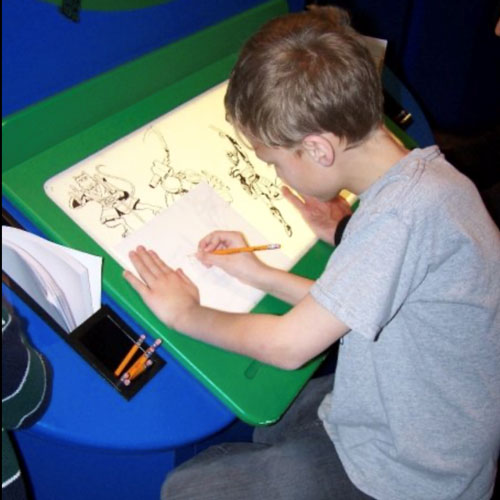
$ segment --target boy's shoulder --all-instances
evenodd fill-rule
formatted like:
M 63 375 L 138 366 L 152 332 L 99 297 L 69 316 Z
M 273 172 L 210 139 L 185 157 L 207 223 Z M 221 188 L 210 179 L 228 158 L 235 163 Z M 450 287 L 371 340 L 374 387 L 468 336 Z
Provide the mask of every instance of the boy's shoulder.
M 488 213 L 477 189 L 473 182 L 449 163 L 436 145 L 427 148 L 413 150 L 394 166 L 362 195 L 360 206 L 347 229 L 352 230 L 370 231 L 372 226 L 377 228 L 377 222 L 390 219 L 392 224 L 399 224 L 412 240 L 428 248 L 441 249 L 445 254 L 454 244 L 457 248 L 462 244 L 473 242 L 482 247 L 488 255 L 500 251 L 500 234 L 497 227 Z
M 423 149 L 417 148 L 410 151 L 399 162 L 394 165 L 365 192 L 360 197 L 367 201 L 382 201 L 391 202 L 395 201 L 403 195 L 408 196 L 417 189 L 420 189 L 423 184 L 432 184 L 434 178 L 454 176 L 454 168 L 447 162 L 437 146 L 431 146 Z
M 394 213 L 404 219 L 410 218 L 413 223 L 428 217 L 429 213 L 436 213 L 445 206 L 454 207 L 459 213 L 471 210 L 482 204 L 480 197 L 473 183 L 448 162 L 437 146 L 432 146 L 422 149 L 418 148 L 411 151 L 365 192 L 361 196 L 362 203 L 364 202 L 367 209 L 378 212 L 387 211 Z

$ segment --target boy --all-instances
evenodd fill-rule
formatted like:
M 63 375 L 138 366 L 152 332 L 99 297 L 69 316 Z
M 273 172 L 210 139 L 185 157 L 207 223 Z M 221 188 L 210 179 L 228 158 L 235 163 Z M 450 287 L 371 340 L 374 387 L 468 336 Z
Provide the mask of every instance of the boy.
M 162 321 L 180 332 L 285 369 L 296 369 L 341 338 L 333 392 L 328 381 L 315 380 L 276 426 L 255 431 L 254 443 L 234 444 L 212 449 L 175 470 L 162 489 L 163 498 L 249 498 L 324 499 L 328 498 L 429 499 L 486 499 L 492 495 L 500 440 L 500 272 L 499 268 L 500 240 L 498 230 L 486 212 L 472 183 L 446 162 L 436 147 L 409 152 L 391 138 L 382 124 L 382 101 L 379 75 L 368 52 L 340 9 L 323 8 L 272 20 L 247 42 L 231 75 L 225 102 L 228 119 L 251 143 L 260 159 L 274 165 L 278 176 L 306 197 L 305 205 L 289 191 L 285 193 L 324 238 L 332 239 L 335 221 L 328 217 L 329 201 L 344 187 L 360 196 L 361 204 L 349 222 L 341 242 L 317 283 L 264 265 L 252 253 L 223 256 L 210 253 L 217 248 L 245 245 L 242 235 L 232 232 L 213 232 L 200 242 L 198 258 L 294 305 L 286 315 L 230 314 L 201 307 L 195 285 L 179 270 L 172 270 L 153 252 L 140 247 L 130 256 L 143 281 L 126 272 L 125 277 Z

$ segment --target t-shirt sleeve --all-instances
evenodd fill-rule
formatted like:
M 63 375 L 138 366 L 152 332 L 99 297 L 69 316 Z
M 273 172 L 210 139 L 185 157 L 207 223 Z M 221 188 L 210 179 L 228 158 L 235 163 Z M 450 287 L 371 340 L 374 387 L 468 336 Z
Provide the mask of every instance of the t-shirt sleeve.
M 311 289 L 311 294 L 316 301 L 343 322 L 352 330 L 359 332 L 368 338 L 374 340 L 384 325 L 390 321 L 408 295 L 408 285 L 411 281 L 405 278 L 412 273 L 413 264 L 410 260 L 408 253 L 410 234 L 408 227 L 395 213 L 382 213 L 363 217 L 362 224 L 355 224 L 332 255 L 324 272 Z

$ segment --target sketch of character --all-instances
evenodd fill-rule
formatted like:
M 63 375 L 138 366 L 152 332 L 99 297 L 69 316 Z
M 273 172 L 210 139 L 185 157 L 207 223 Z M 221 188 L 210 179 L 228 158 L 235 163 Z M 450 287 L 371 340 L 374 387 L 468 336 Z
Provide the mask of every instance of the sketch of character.
M 166 206 L 170 206 L 178 196 L 182 196 L 202 181 L 206 182 L 213 188 L 228 202 L 232 202 L 232 198 L 229 188 L 217 176 L 210 174 L 204 170 L 198 172 L 190 169 L 186 170 L 176 170 L 172 167 L 170 159 L 170 152 L 165 139 L 161 132 L 151 126 L 144 135 L 143 140 L 145 141 L 149 136 L 155 136 L 162 149 L 162 158 L 153 161 L 151 166 L 152 176 L 149 185 L 153 189 L 159 186 L 164 190 L 165 202 Z
M 281 212 L 275 205 L 275 201 L 282 199 L 282 195 L 278 184 L 278 180 L 272 181 L 258 174 L 254 166 L 241 146 L 233 137 L 221 130 L 215 127 L 210 127 L 218 132 L 219 136 L 227 139 L 233 148 L 226 153 L 232 165 L 230 170 L 229 175 L 239 181 L 242 189 L 255 199 L 259 199 L 265 203 L 274 217 L 276 217 L 283 227 L 287 236 L 291 237 L 293 233 L 292 229 L 283 216 Z
M 97 203 L 101 206 L 100 223 L 109 228 L 121 227 L 123 237 L 125 237 L 133 230 L 146 221 L 137 213 L 141 211 L 149 211 L 155 216 L 162 208 L 141 202 L 139 198 L 134 196 L 135 190 L 134 185 L 125 179 L 107 174 L 102 171 L 103 165 L 97 165 L 95 169 L 95 173 L 91 175 L 84 171 L 73 177 L 78 187 L 71 185 L 69 204 L 71 209 L 81 208 L 91 201 Z M 126 184 L 125 188 L 120 188 L 117 184 Z M 114 179 L 111 183 L 109 178 Z
M 234 200 L 231 194 L 230 189 L 220 178 L 202 169 L 201 173 L 203 180 L 211 186 L 226 202 L 230 203 Z

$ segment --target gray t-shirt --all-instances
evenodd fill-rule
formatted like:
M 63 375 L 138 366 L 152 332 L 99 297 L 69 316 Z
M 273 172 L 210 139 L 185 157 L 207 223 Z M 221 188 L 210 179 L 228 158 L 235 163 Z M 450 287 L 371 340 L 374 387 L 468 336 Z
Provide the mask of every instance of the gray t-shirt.
M 348 225 L 341 243 L 332 256 L 324 273 L 310 291 L 316 301 L 349 326 L 350 330 L 341 342 L 333 392 L 326 397 L 319 409 L 319 414 L 352 482 L 368 495 L 385 500 L 487 499 L 491 496 L 500 441 L 500 234 L 484 207 L 474 185 L 447 162 L 436 147 L 414 150 L 361 195 L 361 203 Z

